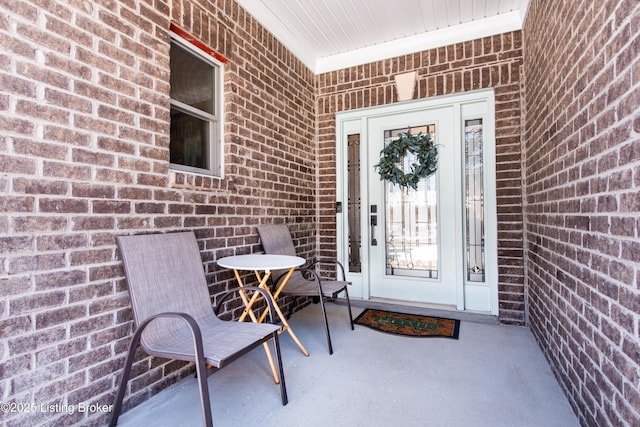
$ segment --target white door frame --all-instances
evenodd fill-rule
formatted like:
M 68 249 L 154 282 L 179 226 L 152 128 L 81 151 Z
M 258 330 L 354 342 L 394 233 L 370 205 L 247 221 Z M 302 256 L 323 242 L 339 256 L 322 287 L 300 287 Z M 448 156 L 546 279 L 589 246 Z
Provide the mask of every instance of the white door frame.
M 337 256 L 348 272 L 347 205 L 347 172 L 346 168 L 347 154 L 346 134 L 360 133 L 362 165 L 360 171 L 360 183 L 367 183 L 368 166 L 366 163 L 368 146 L 367 124 L 369 119 L 382 116 L 449 106 L 455 106 L 454 123 L 454 138 L 462 145 L 463 125 L 464 119 L 481 116 L 486 124 L 483 137 L 484 161 L 485 203 L 485 235 L 486 279 L 484 283 L 465 283 L 463 270 L 458 271 L 461 279 L 457 281 L 455 309 L 460 310 L 468 310 L 498 314 L 498 296 L 497 239 L 497 223 L 495 183 L 495 102 L 493 89 L 489 89 L 460 94 L 430 98 L 343 112 L 336 114 L 336 169 L 337 177 L 336 200 L 345 207 L 337 215 Z M 347 277 L 353 284 L 349 291 L 351 296 L 367 300 L 371 298 L 369 287 L 370 280 L 368 267 L 370 254 L 368 241 L 369 233 L 367 225 L 369 221 L 369 196 L 366 190 L 361 191 L 361 201 L 362 245 L 361 249 L 362 269 L 360 273 L 347 273 Z M 456 233 L 460 249 L 456 252 L 462 257 L 462 214 L 463 202 L 461 194 L 456 201 L 456 216 L 460 226 L 460 233 Z

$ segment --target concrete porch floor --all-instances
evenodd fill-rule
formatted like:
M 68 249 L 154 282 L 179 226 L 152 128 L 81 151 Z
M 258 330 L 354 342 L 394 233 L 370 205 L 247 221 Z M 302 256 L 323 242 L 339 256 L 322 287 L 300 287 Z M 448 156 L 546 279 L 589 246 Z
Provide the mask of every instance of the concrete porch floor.
M 458 340 L 439 338 L 408 338 L 381 333 L 358 325 L 350 331 L 345 305 L 327 303 L 334 353 L 331 357 L 328 353 L 319 305 L 312 305 L 293 315 L 290 320 L 293 330 L 311 354 L 306 358 L 286 332 L 280 336 L 289 404 L 282 407 L 279 389 L 273 382 L 262 346 L 209 377 L 214 426 L 218 427 L 271 426 L 287 427 L 292 426 L 523 426 L 567 427 L 580 425 L 528 328 L 481 321 L 483 316 L 456 317 L 457 313 L 448 313 L 448 317 L 463 319 Z M 197 384 L 195 378 L 187 378 L 120 416 L 118 425 L 122 427 L 155 426 L 200 426 L 202 421 Z M 405 312 L 422 312 L 427 315 L 442 314 L 427 310 L 406 309 Z M 362 307 L 354 307 L 354 318 L 362 311 Z M 403 311 L 393 306 L 389 310 Z

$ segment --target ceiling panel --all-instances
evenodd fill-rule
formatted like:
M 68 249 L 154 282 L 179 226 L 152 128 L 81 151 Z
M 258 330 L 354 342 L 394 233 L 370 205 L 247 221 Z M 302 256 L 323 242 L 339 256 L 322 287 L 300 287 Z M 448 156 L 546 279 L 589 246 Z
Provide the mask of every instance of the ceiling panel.
M 435 11 L 436 9 L 433 1 L 424 4 L 421 11 L 424 25 L 424 31 L 432 31 L 438 29 L 437 22 L 438 22 Z
M 240 4 L 313 71 L 319 73 L 443 45 L 513 30 L 521 28 L 530 0 L 272 0 L 236 0 Z

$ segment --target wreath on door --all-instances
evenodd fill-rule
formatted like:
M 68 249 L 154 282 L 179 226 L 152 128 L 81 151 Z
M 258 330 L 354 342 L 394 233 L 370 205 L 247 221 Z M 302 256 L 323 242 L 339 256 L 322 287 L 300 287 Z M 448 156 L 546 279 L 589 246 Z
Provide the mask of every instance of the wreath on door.
M 380 151 L 381 156 L 379 161 L 373 168 L 377 168 L 381 179 L 389 182 L 394 185 L 398 185 L 402 189 L 406 189 L 411 188 L 417 191 L 417 185 L 421 178 L 427 177 L 435 173 L 437 169 L 438 150 L 429 132 L 425 134 L 420 132 L 414 136 L 409 131 L 398 134 L 398 138 L 392 141 Z M 412 163 L 407 172 L 400 168 L 404 163 L 404 159 L 409 152 L 415 155 L 417 162 Z

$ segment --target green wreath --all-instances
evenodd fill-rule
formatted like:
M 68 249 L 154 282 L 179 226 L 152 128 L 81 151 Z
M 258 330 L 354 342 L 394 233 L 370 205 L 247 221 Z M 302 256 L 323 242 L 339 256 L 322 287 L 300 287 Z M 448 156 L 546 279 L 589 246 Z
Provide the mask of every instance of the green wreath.
M 438 151 L 429 131 L 425 135 L 421 132 L 413 136 L 408 130 L 407 132 L 398 134 L 398 138 L 389 143 L 380 153 L 381 157 L 378 163 L 373 168 L 377 168 L 381 179 L 398 186 L 402 189 L 406 189 L 411 188 L 417 191 L 417 185 L 421 178 L 430 176 L 437 171 L 437 159 Z M 407 174 L 397 166 L 409 152 L 416 156 L 417 162 L 411 164 L 409 172 Z

